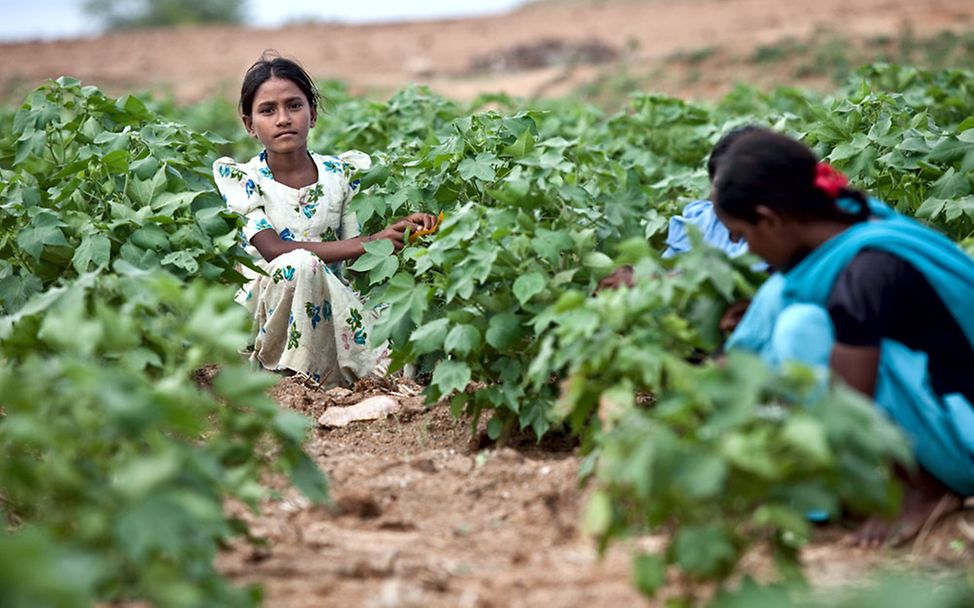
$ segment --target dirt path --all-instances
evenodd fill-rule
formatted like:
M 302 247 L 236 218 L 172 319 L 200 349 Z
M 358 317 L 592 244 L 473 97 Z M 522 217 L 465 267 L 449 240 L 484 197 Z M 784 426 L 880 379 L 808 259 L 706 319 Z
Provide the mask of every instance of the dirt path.
M 568 445 L 526 446 L 515 449 L 471 451 L 469 425 L 452 419 L 445 407 L 427 411 L 420 398 L 409 398 L 402 413 L 383 421 L 354 424 L 342 430 L 318 430 L 308 449 L 328 474 L 339 511 L 311 508 L 292 493 L 287 500 L 270 504 L 265 515 L 256 520 L 255 531 L 272 539 L 268 555 L 245 547 L 222 558 L 222 567 L 238 582 L 260 581 L 266 588 L 269 606 L 303 607 L 320 606 L 584 606 L 633 605 L 641 601 L 629 584 L 628 555 L 616 550 L 600 563 L 592 543 L 580 535 L 577 526 L 582 494 L 577 485 L 579 460 Z M 327 403 L 320 393 L 306 392 L 292 384 L 278 390 L 279 400 L 317 416 Z
M 124 33 L 97 38 L 44 43 L 0 44 L 0 83 L 8 95 L 53 76 L 68 74 L 115 92 L 146 88 L 169 92 L 187 102 L 217 93 L 234 94 L 244 71 L 267 47 L 299 58 L 316 76 L 346 79 L 356 90 L 390 90 L 410 81 L 426 82 L 449 97 L 468 98 L 480 92 L 503 90 L 516 95 L 534 95 L 562 77 L 559 68 L 471 75 L 470 68 L 479 59 L 497 52 L 546 39 L 576 42 L 593 40 L 639 59 L 663 58 L 681 50 L 706 47 L 751 48 L 790 36 L 809 36 L 813 31 L 834 30 L 861 36 L 895 34 L 907 25 L 919 34 L 969 26 L 974 22 L 974 2 L 965 0 L 824 0 L 685 0 L 675 1 L 545 3 L 496 17 L 433 22 L 360 26 L 310 25 L 260 31 L 221 27 Z
M 445 407 L 428 410 L 417 396 L 403 399 L 404 409 L 393 418 L 334 430 L 317 430 L 309 450 L 329 476 L 338 511 L 313 508 L 289 490 L 283 500 L 268 503 L 263 516 L 252 518 L 254 532 L 270 541 L 265 550 L 242 546 L 220 557 L 220 567 L 239 583 L 259 582 L 266 588 L 267 606 L 293 608 L 332 606 L 400 607 L 507 607 L 532 606 L 613 608 L 654 604 L 641 599 L 630 584 L 630 546 L 615 546 L 599 561 L 593 542 L 578 529 L 586 494 L 578 485 L 580 458 L 575 448 L 562 439 L 538 446 L 526 438 L 505 449 L 470 449 L 470 424 L 452 419 Z M 854 582 L 879 565 L 934 566 L 942 562 L 957 563 L 974 556 L 969 542 L 958 545 L 958 523 L 956 517 L 942 524 L 913 551 L 877 552 L 844 548 L 839 542 L 842 530 L 822 529 L 815 543 L 803 552 L 809 577 L 820 586 Z M 283 404 L 318 417 L 333 401 L 288 379 L 277 389 L 276 396 Z M 749 569 L 759 575 L 768 570 L 768 560 L 757 554 L 749 559 Z M 633 542 L 649 550 L 664 542 L 662 538 L 643 538 Z M 347 396 L 342 403 L 358 401 L 365 393 Z

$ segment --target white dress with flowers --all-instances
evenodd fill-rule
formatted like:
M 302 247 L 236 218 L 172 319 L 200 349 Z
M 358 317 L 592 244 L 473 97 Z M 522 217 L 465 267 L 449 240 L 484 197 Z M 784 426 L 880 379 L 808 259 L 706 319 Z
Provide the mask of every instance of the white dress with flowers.
M 360 298 L 343 277 L 341 264 L 326 264 L 311 252 L 301 249 L 289 252 L 267 263 L 249 240 L 264 229 L 273 229 L 285 240 L 322 242 L 353 238 L 359 235 L 359 227 L 354 213 L 347 208 L 358 187 L 358 180 L 352 179 L 355 171 L 368 169 L 372 163 L 367 155 L 353 151 L 336 156 L 311 155 L 318 170 L 318 182 L 297 190 L 274 180 L 263 152 L 246 163 L 238 163 L 227 157 L 218 159 L 213 166 L 216 183 L 230 210 L 241 214 L 246 221 L 242 236 L 243 244 L 255 263 L 266 275 L 242 268 L 248 281 L 237 294 L 237 300 L 254 314 L 256 335 L 252 357 L 267 369 L 305 373 L 326 386 L 345 384 L 382 370 L 389 354 L 385 348 L 370 349 L 367 344 L 370 327 L 376 316 L 375 311 L 365 310 Z

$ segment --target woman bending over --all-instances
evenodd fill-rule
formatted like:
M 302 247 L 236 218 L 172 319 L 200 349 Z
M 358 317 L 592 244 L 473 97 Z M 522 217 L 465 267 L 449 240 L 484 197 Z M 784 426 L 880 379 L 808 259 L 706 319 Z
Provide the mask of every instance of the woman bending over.
M 960 507 L 962 497 L 974 495 L 974 313 L 974 261 L 950 240 L 849 187 L 844 176 L 822 162 L 803 144 L 766 129 L 744 135 L 728 149 L 713 183 L 717 215 L 733 234 L 745 238 L 751 250 L 781 272 L 780 280 L 759 291 L 752 306 L 730 339 L 729 346 L 753 350 L 774 364 L 791 357 L 825 365 L 854 388 L 869 396 L 904 430 L 913 447 L 919 467 L 915 473 L 901 472 L 906 488 L 901 512 L 895 520 L 870 519 L 853 536 L 859 544 L 899 543 L 914 537 L 927 520 Z M 807 354 L 803 356 L 782 356 L 782 352 Z

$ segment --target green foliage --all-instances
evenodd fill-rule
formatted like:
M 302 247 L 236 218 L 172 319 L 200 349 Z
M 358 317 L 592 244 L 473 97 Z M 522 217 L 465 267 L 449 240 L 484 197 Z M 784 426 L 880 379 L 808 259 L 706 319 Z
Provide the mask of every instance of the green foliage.
M 558 421 L 567 420 L 575 431 L 583 436 L 600 428 L 601 422 L 635 405 L 637 393 L 658 394 L 681 380 L 689 360 L 701 352 L 714 352 L 719 342 L 718 321 L 728 302 L 750 297 L 755 275 L 747 266 L 751 258 L 730 261 L 722 253 L 699 244 L 694 250 L 670 263 L 646 255 L 647 246 L 640 240 L 623 244 L 619 263 L 635 262 L 633 288 L 603 292 L 594 298 L 581 298 L 562 305 L 548 317 L 552 327 L 545 337 L 541 353 L 531 364 L 528 377 L 533 386 L 541 386 L 552 377 L 565 377 L 560 395 L 549 415 Z M 592 418 L 598 408 L 600 416 Z
M 213 23 L 241 23 L 245 21 L 246 0 L 84 0 L 83 9 L 87 14 L 101 22 L 109 30 L 151 27 L 197 25 Z
M 353 204 L 365 233 L 374 232 L 412 211 L 445 213 L 441 228 L 395 254 L 387 241 L 373 242 L 353 265 L 360 289 L 384 307 L 371 339 L 390 342 L 395 368 L 412 362 L 429 376 L 428 399 L 447 401 L 455 415 L 490 416 L 487 433 L 497 440 L 518 426 L 542 434 L 563 427 L 579 435 L 599 484 L 584 523 L 603 543 L 651 529 L 672 533 L 664 552 L 636 556 L 632 580 L 650 595 L 677 569 L 691 583 L 728 580 L 738 573 L 741 555 L 759 545 L 771 551 L 785 580 L 797 578 L 797 551 L 809 537 L 808 511 L 889 512 L 898 496 L 888 473 L 890 463 L 910 461 L 904 441 L 871 405 L 804 369 L 770 372 L 751 358 L 733 356 L 725 367 L 700 362 L 719 345 L 718 320 L 727 303 L 750 296 L 761 278 L 750 269 L 754 258 L 731 260 L 701 245 L 675 261 L 660 259 L 668 219 L 688 200 L 710 191 L 704 161 L 718 135 L 742 124 L 767 124 L 799 136 L 848 174 L 854 184 L 926 220 L 974 250 L 971 72 L 959 70 L 932 72 L 875 64 L 856 73 L 841 92 L 828 98 L 787 88 L 765 94 L 742 86 L 713 107 L 642 93 L 614 116 L 569 100 L 544 101 L 529 109 L 506 96 L 487 96 L 464 107 L 412 86 L 383 103 L 352 97 L 337 83 L 323 84 L 325 103 L 310 145 L 317 150 L 370 150 L 374 161 Z M 304 419 L 280 413 L 261 395 L 267 383 L 233 363 L 245 337 L 245 316 L 216 283 L 238 281 L 237 220 L 212 192 L 208 166 L 217 153 L 244 157 L 257 151 L 238 125 L 230 102 L 214 101 L 184 109 L 130 97 L 113 100 L 66 78 L 37 90 L 15 114 L 0 116 L 0 313 L 1 448 L 13 456 L 0 466 L 0 489 L 12 543 L 32 555 L 36 576 L 0 567 L 2 603 L 56 605 L 77 599 L 145 599 L 161 605 L 248 602 L 214 575 L 210 564 L 217 542 L 239 531 L 214 505 L 227 495 L 253 502 L 261 493 L 257 478 L 266 467 L 284 470 L 310 495 L 322 498 L 320 473 L 300 450 Z M 633 264 L 638 286 L 592 297 L 597 282 L 619 264 Z M 193 368 L 206 360 L 225 366 L 210 394 L 185 383 Z M 75 573 L 71 581 L 53 581 L 46 573 L 56 567 Z M 162 534 L 140 528 L 159 511 Z M 178 117 L 194 129 L 166 122 L 150 107 Z
M 835 165 L 853 176 L 858 186 L 891 203 L 900 211 L 921 218 L 940 228 L 954 239 L 961 240 L 974 236 L 974 121 L 970 117 L 974 102 L 974 88 L 970 83 L 970 72 L 959 70 L 927 72 L 907 67 L 875 65 L 862 70 L 857 80 L 850 85 L 847 96 L 838 97 L 824 106 L 810 106 L 805 138 Z
M 187 284 L 163 271 L 148 272 L 129 268 L 119 275 L 93 273 L 31 299 L 18 314 L 0 319 L 0 337 L 6 362 L 0 370 L 0 387 L 5 415 L 0 423 L 2 514 L 8 525 L 24 522 L 25 528 L 13 532 L 16 542 L 35 543 L 55 558 L 81 562 L 89 598 L 145 598 L 158 605 L 182 606 L 242 603 L 245 598 L 224 584 L 211 565 L 220 542 L 241 531 L 240 523 L 225 517 L 223 499 L 231 495 L 253 506 L 267 493 L 257 482 L 265 470 L 291 471 L 295 482 L 311 496 L 322 499 L 323 479 L 300 447 L 309 422 L 299 414 L 283 411 L 264 394 L 274 378 L 252 373 L 235 355 L 249 333 L 249 315 L 232 301 L 232 289 L 217 289 L 199 280 Z M 214 360 L 224 364 L 209 393 L 188 380 L 195 369 Z M 277 445 L 280 453 L 270 461 L 260 445 Z
M 63 77 L 34 91 L 13 118 L 12 127 L 0 146 L 0 312 L 15 312 L 31 294 L 40 292 L 57 281 L 71 278 L 121 259 L 143 270 L 160 266 L 180 276 L 201 275 L 211 280 L 234 281 L 240 278 L 233 265 L 243 259 L 235 245 L 238 220 L 213 190 L 208 168 L 215 154 L 212 139 L 160 118 L 133 96 L 110 99 L 93 87 L 81 87 L 77 81 Z
M 213 282 L 235 280 L 237 218 L 226 213 L 206 170 L 215 151 L 207 138 L 156 116 L 136 98 L 109 99 L 94 89 L 65 78 L 39 88 L 15 114 L 0 143 L 0 302 L 0 405 L 0 513 L 5 531 L 0 553 L 0 606 L 74 606 L 106 601 L 144 600 L 159 606 L 256 605 L 260 590 L 231 588 L 213 568 L 215 552 L 232 537 L 249 534 L 244 524 L 225 513 L 226 499 L 235 498 L 254 509 L 269 492 L 261 483 L 272 473 L 284 473 L 313 501 L 327 500 L 324 477 L 301 447 L 310 422 L 302 415 L 282 410 L 265 395 L 274 379 L 253 371 L 237 354 L 248 340 L 251 321 L 246 311 L 233 302 L 233 287 Z M 205 363 L 222 367 L 209 389 L 196 386 L 191 377 Z
M 600 377 L 596 370 L 577 372 L 573 382 L 583 384 L 589 408 L 597 407 L 607 431 L 598 438 L 599 459 L 596 473 L 603 487 L 591 507 L 609 510 L 588 527 L 603 545 L 619 536 L 661 528 L 672 530 L 672 540 L 662 554 L 643 557 L 635 563 L 642 591 L 652 594 L 664 579 L 651 573 L 672 564 L 691 581 L 726 581 L 746 551 L 765 544 L 785 578 L 800 577 L 796 553 L 812 533 L 805 515 L 814 511 L 837 517 L 841 507 L 860 513 L 893 512 L 899 495 L 888 469 L 889 462 L 911 463 L 910 451 L 900 432 L 869 402 L 848 390 L 835 389 L 825 392 L 817 376 L 799 367 L 772 374 L 758 359 L 732 352 L 725 363 L 694 366 L 672 362 L 666 368 L 669 386 L 657 392 L 654 408 L 635 408 L 634 393 L 647 389 L 632 372 L 615 381 Z M 606 369 L 617 369 L 610 360 Z
M 545 382 L 531 388 L 526 382 L 526 365 L 545 345 L 541 339 L 555 310 L 583 299 L 614 266 L 607 252 L 629 236 L 660 238 L 667 216 L 676 209 L 676 196 L 704 186 L 700 164 L 717 134 L 703 109 L 660 97 L 636 98 L 628 124 L 623 116 L 597 124 L 587 122 L 587 108 L 565 116 L 525 110 L 506 116 L 496 111 L 467 114 L 420 89 L 408 89 L 394 98 L 388 106 L 404 126 L 398 131 L 381 115 L 372 116 L 373 107 L 363 110 L 367 119 L 335 132 L 321 131 L 341 148 L 376 142 L 386 146 L 376 154 L 377 164 L 362 180 L 369 189 L 352 203 L 366 232 L 376 231 L 396 217 L 418 210 L 445 211 L 446 218 L 436 236 L 409 247 L 397 257 L 373 247 L 352 268 L 367 272 L 362 287 L 379 285 L 372 299 L 389 305 L 372 335 L 376 341 L 391 340 L 396 366 L 412 361 L 433 374 L 428 394 L 431 400 L 450 396 L 454 413 L 467 413 L 475 422 L 485 409 L 496 419 L 491 429 L 531 426 L 540 437 L 551 426 L 550 408 L 558 388 Z M 654 197 L 670 201 L 646 213 Z M 483 387 L 468 393 L 464 388 L 472 380 Z

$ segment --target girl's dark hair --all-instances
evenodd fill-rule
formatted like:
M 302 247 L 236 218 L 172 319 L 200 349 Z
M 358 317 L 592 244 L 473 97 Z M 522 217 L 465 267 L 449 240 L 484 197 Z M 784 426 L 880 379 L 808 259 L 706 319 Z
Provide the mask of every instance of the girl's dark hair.
M 710 180 L 713 181 L 722 158 L 732 144 L 744 135 L 762 129 L 755 125 L 746 125 L 741 127 L 734 129 L 723 135 L 716 143 L 712 149 L 709 157 L 707 161 L 707 169 Z
M 813 152 L 805 145 L 791 138 L 764 128 L 753 128 L 733 141 L 720 158 L 714 183 L 714 199 L 720 210 L 734 217 L 750 222 L 756 221 L 755 205 L 765 205 L 780 213 L 797 219 L 818 220 L 832 220 L 853 223 L 867 219 L 870 214 L 867 200 L 863 192 L 844 186 L 834 198 L 815 185 L 818 162 Z
M 313 81 L 309 75 L 297 62 L 282 57 L 272 51 L 265 51 L 259 60 L 250 67 L 245 75 L 241 89 L 239 110 L 241 114 L 248 117 L 252 115 L 254 98 L 259 87 L 270 78 L 275 77 L 290 80 L 299 88 L 306 97 L 313 112 L 317 111 L 320 101 L 320 95 Z

